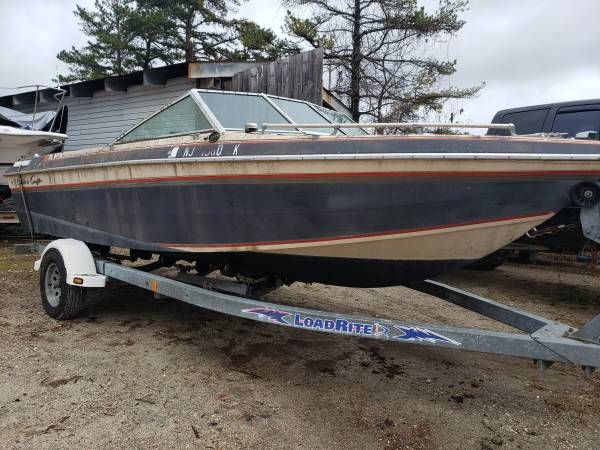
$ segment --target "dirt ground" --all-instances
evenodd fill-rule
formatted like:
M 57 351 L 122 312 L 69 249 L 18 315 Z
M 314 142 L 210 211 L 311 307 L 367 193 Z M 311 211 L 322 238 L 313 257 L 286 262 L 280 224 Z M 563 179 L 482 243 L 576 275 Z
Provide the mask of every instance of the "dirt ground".
M 600 374 L 586 378 L 578 367 L 556 364 L 540 379 L 531 361 L 512 358 L 320 334 L 263 324 L 204 311 L 170 299 L 157 300 L 144 291 L 120 283 L 92 294 L 88 308 L 81 318 L 68 322 L 56 322 L 45 315 L 39 302 L 37 273 L 32 270 L 33 256 L 15 256 L 7 243 L 0 247 L 0 444 L 1 448 L 254 448 L 497 449 L 600 448 Z M 591 276 L 588 268 L 548 261 L 542 264 L 507 264 L 492 272 L 460 271 L 442 280 L 565 323 L 580 325 L 600 312 L 600 275 Z M 508 328 L 406 288 L 354 289 L 298 284 L 269 293 L 268 300 L 316 308 L 380 315 L 471 327 Z

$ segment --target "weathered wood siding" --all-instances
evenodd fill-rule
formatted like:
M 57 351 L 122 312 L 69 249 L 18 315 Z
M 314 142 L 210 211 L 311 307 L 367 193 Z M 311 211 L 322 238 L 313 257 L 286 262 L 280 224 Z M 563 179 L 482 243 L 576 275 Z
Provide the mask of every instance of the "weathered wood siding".
M 232 81 L 231 91 L 257 92 L 304 100 L 318 104 L 322 104 L 323 72 L 323 49 L 318 48 L 312 51 L 300 53 L 274 62 L 268 63 L 234 74 Z

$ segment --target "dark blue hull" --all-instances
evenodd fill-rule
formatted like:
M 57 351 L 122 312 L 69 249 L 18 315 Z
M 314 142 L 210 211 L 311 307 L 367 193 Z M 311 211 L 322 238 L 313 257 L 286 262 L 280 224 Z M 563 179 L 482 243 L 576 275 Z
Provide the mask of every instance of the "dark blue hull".
M 568 198 L 554 193 L 568 191 L 575 181 L 569 180 L 532 181 L 465 179 L 414 181 L 396 177 L 390 179 L 332 180 L 272 182 L 149 183 L 132 186 L 30 191 L 26 195 L 35 232 L 60 237 L 70 237 L 90 243 L 162 253 L 182 253 L 172 247 L 185 247 L 254 245 L 334 239 L 345 237 L 434 229 L 523 217 L 559 210 L 568 204 Z M 225 252 L 187 254 L 187 258 L 220 264 L 234 264 L 241 269 L 280 274 L 296 281 L 310 281 L 353 286 L 379 286 L 404 284 L 434 276 L 469 263 L 468 259 L 439 260 L 434 256 L 429 260 L 393 260 L 285 255 L 250 252 Z M 23 223 L 27 223 L 20 194 L 15 199 Z

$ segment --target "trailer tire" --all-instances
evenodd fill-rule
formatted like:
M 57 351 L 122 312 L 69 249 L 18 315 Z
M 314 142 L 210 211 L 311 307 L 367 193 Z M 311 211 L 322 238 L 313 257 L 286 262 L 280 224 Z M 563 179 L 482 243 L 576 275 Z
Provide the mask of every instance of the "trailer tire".
M 68 320 L 77 317 L 82 311 L 85 305 L 87 289 L 82 287 L 73 286 L 66 283 L 66 271 L 63 259 L 61 253 L 55 249 L 50 249 L 44 254 L 40 268 L 40 292 L 42 304 L 47 314 L 51 317 L 58 320 Z

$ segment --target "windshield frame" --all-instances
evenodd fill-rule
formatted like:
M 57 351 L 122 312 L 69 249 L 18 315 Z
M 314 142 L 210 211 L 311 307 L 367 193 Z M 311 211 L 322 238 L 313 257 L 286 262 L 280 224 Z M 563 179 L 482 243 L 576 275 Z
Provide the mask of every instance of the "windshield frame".
M 278 105 L 272 101 L 273 98 L 291 101 L 308 105 L 311 110 L 315 112 L 327 122 L 323 124 L 323 128 L 334 128 L 335 122 L 331 122 L 329 118 L 320 112 L 319 109 L 314 107 L 315 105 L 308 101 L 270 94 L 250 92 L 243 92 L 223 90 L 203 89 L 192 89 L 192 91 L 198 96 L 199 103 L 202 103 L 206 109 L 210 111 L 200 96 L 202 92 L 235 95 L 255 96 L 263 98 L 292 125 L 297 123 Z M 271 132 L 296 134 L 300 133 L 309 135 L 324 136 L 331 135 L 330 133 L 316 132 L 306 129 L 297 126 L 294 130 L 270 130 Z M 356 123 L 348 115 L 343 112 L 331 110 L 346 117 L 350 123 Z M 244 128 L 232 128 L 226 127 L 225 130 L 236 131 L 244 131 Z M 361 127 L 360 128 L 367 136 L 371 134 L 365 129 Z M 341 129 L 339 131 L 346 135 L 351 135 Z M 214 115 L 214 120 L 220 123 Z
M 211 111 L 202 98 L 201 93 L 205 92 L 209 94 L 226 95 L 246 96 L 261 97 L 283 117 L 290 125 L 294 125 L 295 123 L 288 115 L 269 99 L 267 94 L 261 93 L 220 90 L 206 89 L 194 89 L 193 91 L 197 96 L 199 104 L 200 102 L 207 110 Z M 245 131 L 245 128 L 229 127 L 224 127 L 217 117 L 211 112 L 214 118 L 224 130 L 235 131 Z M 304 133 L 304 131 L 296 127 L 295 130 L 290 129 L 288 130 L 274 130 L 275 132 L 293 134 Z M 252 122 L 250 119 L 248 122 Z
M 333 133 L 328 133 L 318 132 L 307 130 L 300 127 L 296 128 L 305 134 L 321 136 L 324 135 L 329 135 L 333 134 L 334 128 L 328 118 L 321 114 L 317 109 L 313 108 L 311 103 L 306 101 L 268 94 L 261 94 L 266 97 L 269 102 L 289 120 L 291 124 L 295 124 L 298 122 L 293 121 L 283 109 L 278 105 L 272 101 L 273 98 L 290 101 L 294 102 L 299 103 L 307 104 L 311 110 L 315 111 L 315 112 L 327 122 L 323 124 L 323 128 L 331 128 Z
M 112 141 L 109 145 L 128 144 L 143 141 L 176 137 L 200 133 L 206 133 L 214 131 L 223 132 L 225 131 L 221 124 L 210 110 L 198 95 L 194 95 L 194 90 L 190 90 L 190 91 L 162 107 L 136 124 L 122 132 L 119 136 Z M 133 140 L 123 141 L 121 140 L 134 131 L 156 116 L 174 105 L 186 99 L 187 97 L 191 97 L 193 101 L 212 127 L 210 128 L 185 132 L 157 136 L 150 138 L 142 138 Z
M 332 121 L 310 102 L 276 95 L 262 93 L 229 91 L 225 90 L 203 89 L 191 89 L 186 93 L 165 105 L 133 126 L 122 131 L 109 145 L 128 144 L 147 140 L 160 139 L 190 135 L 215 131 L 222 133 L 226 131 L 245 131 L 244 128 L 237 128 L 225 127 L 211 110 L 203 99 L 201 95 L 204 92 L 212 94 L 235 95 L 240 95 L 261 97 L 285 119 L 291 126 L 297 123 L 279 106 L 272 99 L 280 99 L 305 104 L 327 122 L 323 124 L 323 128 L 333 128 L 333 133 L 314 132 L 308 129 L 304 129 L 300 126 L 293 129 L 285 130 L 269 130 L 273 132 L 287 134 L 303 134 L 317 136 L 325 136 L 335 134 L 339 131 L 345 135 L 351 135 L 342 129 L 336 130 Z M 207 129 L 195 130 L 187 132 L 156 136 L 151 138 L 142 138 L 123 142 L 122 139 L 135 130 L 156 116 L 177 103 L 187 98 L 191 97 L 193 101 L 212 127 Z M 346 113 L 335 110 L 331 111 L 343 115 L 349 120 L 349 123 L 355 123 Z M 361 126 L 360 129 L 367 135 L 371 134 Z

